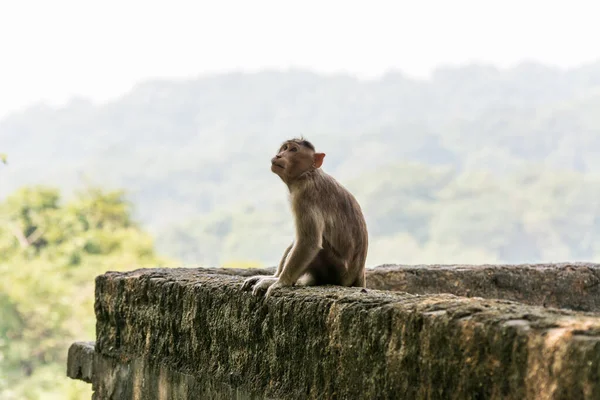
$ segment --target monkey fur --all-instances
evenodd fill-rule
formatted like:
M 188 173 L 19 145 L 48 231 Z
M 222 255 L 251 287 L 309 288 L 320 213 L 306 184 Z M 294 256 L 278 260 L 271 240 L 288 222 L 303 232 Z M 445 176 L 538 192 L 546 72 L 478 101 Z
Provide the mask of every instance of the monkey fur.
M 269 297 L 274 289 L 296 285 L 302 286 L 333 285 L 365 287 L 365 265 L 368 247 L 368 231 L 362 211 L 355 197 L 337 181 L 321 169 L 325 154 L 316 152 L 314 146 L 306 140 L 299 138 L 285 141 L 271 161 L 271 171 L 278 175 L 288 188 L 295 227 L 295 239 L 285 251 L 274 276 L 257 275 L 246 279 L 242 286 L 242 291 L 251 289 L 254 296 L 266 291 L 265 297 Z

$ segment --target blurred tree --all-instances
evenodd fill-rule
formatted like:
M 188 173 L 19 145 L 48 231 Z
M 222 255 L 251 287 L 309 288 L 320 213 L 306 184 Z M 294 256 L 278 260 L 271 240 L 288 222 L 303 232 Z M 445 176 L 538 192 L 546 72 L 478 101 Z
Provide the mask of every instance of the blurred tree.
M 164 261 L 154 254 L 152 239 L 131 222 L 131 208 L 120 191 L 107 192 L 94 188 L 87 189 L 65 204 L 61 204 L 59 190 L 43 187 L 28 187 L 17 191 L 0 204 L 0 311 L 2 315 L 0 323 L 0 397 L 4 399 L 71 399 L 89 398 L 91 394 L 88 385 L 64 379 L 64 369 L 68 346 L 75 340 L 94 340 L 93 284 L 95 276 L 109 270 L 119 270 L 155 266 Z

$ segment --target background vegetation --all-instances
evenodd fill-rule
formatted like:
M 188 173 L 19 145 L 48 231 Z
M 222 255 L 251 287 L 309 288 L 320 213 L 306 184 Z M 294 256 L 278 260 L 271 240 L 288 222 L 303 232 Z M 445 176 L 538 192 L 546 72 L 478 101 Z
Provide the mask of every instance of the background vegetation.
M 71 202 L 61 202 L 58 190 L 44 187 L 34 187 L 18 190 L 0 205 L 0 311 L 0 399 L 76 399 L 91 398 L 91 388 L 86 384 L 65 379 L 67 347 L 75 340 L 94 340 L 95 324 L 93 309 L 94 277 L 106 270 L 123 270 L 161 265 L 163 261 L 154 254 L 152 238 L 143 232 L 131 221 L 129 206 L 120 192 L 107 192 L 91 188 L 77 194 Z
M 142 83 L 111 103 L 97 105 L 79 98 L 58 109 L 40 104 L 0 120 L 0 170 L 0 399 L 88 399 L 89 386 L 64 379 L 66 348 L 73 340 L 94 340 L 93 278 L 104 271 L 163 265 L 255 266 L 275 264 L 293 235 L 284 185 L 269 170 L 269 159 L 283 139 L 302 134 L 328 155 L 323 167 L 356 194 L 368 219 L 371 241 L 368 265 L 387 263 L 477 263 L 600 260 L 600 63 L 565 71 L 531 63 L 504 70 L 478 65 L 437 70 L 430 81 L 418 81 L 393 71 L 377 80 L 363 81 L 344 75 L 319 75 L 300 70 L 217 75 L 186 81 L 154 81 Z

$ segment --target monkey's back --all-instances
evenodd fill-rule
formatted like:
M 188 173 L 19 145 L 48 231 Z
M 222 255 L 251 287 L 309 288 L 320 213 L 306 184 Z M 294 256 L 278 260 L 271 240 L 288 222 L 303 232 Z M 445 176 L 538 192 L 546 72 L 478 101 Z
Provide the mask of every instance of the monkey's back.
M 336 255 L 344 261 L 349 273 L 353 275 L 363 273 L 366 260 L 368 245 L 368 234 L 366 222 L 361 208 L 355 197 L 341 184 L 335 178 L 319 169 L 314 178 L 315 191 L 312 193 L 318 193 L 318 199 L 313 199 L 313 205 L 322 216 L 325 224 L 323 238 L 332 248 Z

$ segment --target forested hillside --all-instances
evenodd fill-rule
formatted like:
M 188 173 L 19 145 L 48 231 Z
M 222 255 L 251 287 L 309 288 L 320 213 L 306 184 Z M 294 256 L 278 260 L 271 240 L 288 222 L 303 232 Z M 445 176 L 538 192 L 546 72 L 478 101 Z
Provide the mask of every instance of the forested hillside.
M 437 70 L 430 80 L 412 80 L 395 71 L 375 80 L 365 81 L 342 75 L 320 75 L 300 70 L 207 76 L 192 80 L 143 82 L 117 100 L 97 106 L 79 98 L 58 110 L 39 105 L 0 120 L 0 151 L 8 155 L 8 164 L 0 169 L 0 196 L 6 196 L 25 184 L 40 183 L 55 185 L 66 193 L 88 184 L 124 189 L 135 206 L 135 217 L 155 236 L 159 251 L 188 263 L 217 264 L 244 262 L 274 264 L 293 235 L 284 186 L 269 170 L 269 159 L 283 139 L 302 134 L 328 155 L 323 167 L 355 192 L 366 214 L 371 236 L 369 265 L 385 262 L 419 263 L 442 262 L 551 261 L 600 258 L 600 83 L 600 63 L 566 71 L 535 64 L 523 64 L 509 70 L 477 65 Z

